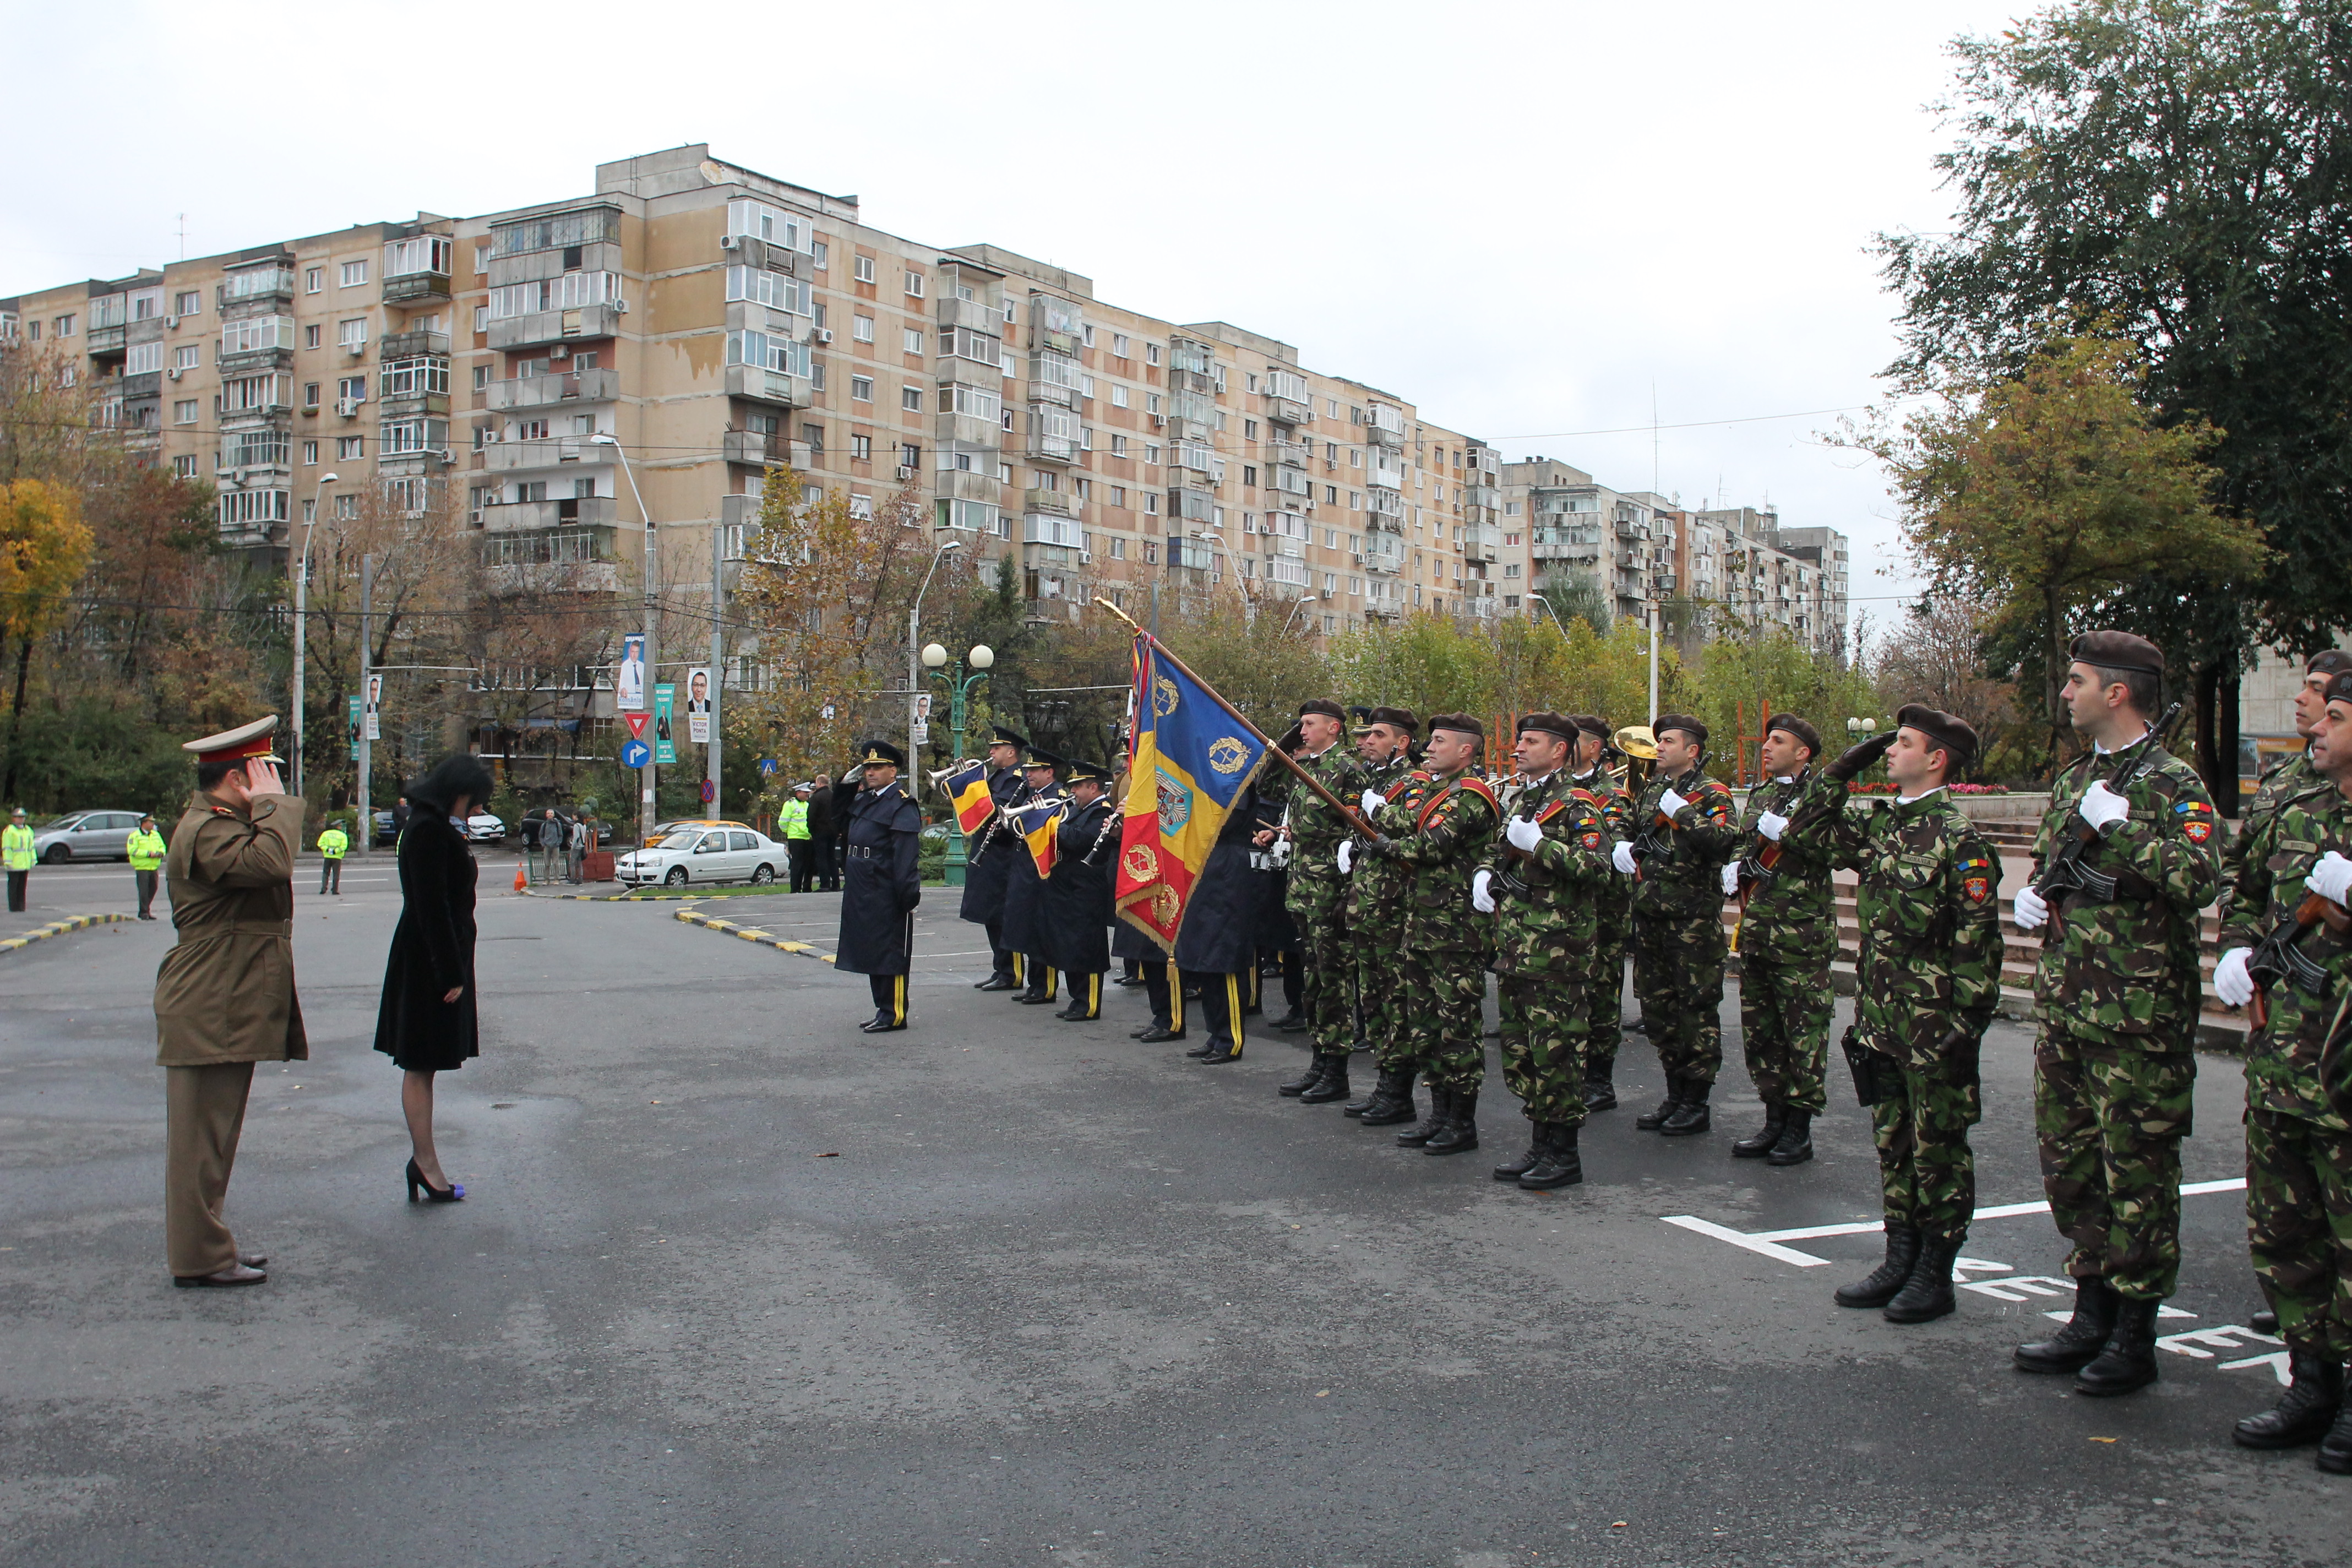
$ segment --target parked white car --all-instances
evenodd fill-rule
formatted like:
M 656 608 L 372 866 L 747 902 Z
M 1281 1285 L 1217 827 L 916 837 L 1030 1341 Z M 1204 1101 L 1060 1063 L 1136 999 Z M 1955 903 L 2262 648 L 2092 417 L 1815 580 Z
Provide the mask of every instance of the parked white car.
M 615 876 L 623 884 L 681 886 L 740 881 L 763 884 L 773 880 L 789 867 L 786 846 L 756 831 L 735 826 L 702 827 L 688 826 L 671 830 L 655 847 L 625 853 L 615 859 Z

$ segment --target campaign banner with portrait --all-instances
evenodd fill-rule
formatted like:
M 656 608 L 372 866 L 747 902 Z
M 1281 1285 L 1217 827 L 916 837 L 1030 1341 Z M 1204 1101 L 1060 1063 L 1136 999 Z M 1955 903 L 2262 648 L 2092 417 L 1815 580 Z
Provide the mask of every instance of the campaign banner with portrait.
M 675 686 L 663 681 L 653 686 L 655 743 L 655 763 L 660 765 L 674 764 L 677 760 L 674 729 Z
M 710 671 L 706 668 L 695 668 L 689 671 L 687 710 L 689 742 L 707 746 L 710 741 L 711 688 Z
M 615 711 L 625 712 L 641 712 L 646 710 L 646 674 L 645 658 L 646 639 L 645 634 L 625 634 L 623 638 L 622 657 L 615 671 Z

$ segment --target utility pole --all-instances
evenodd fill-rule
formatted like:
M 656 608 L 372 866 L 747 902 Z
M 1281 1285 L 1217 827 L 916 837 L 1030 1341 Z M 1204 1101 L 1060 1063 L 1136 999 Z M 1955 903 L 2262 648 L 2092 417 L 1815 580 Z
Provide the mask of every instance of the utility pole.
M 709 739 L 706 750 L 706 777 L 710 792 L 710 816 L 723 816 L 722 781 L 721 696 L 725 677 L 725 652 L 724 631 L 725 600 L 723 579 L 725 525 L 715 522 L 712 531 L 712 621 L 710 636 L 708 733 Z
M 1649 625 L 1648 674 L 1648 702 L 1650 717 L 1654 722 L 1658 710 L 1659 664 L 1658 647 L 1661 618 L 1657 601 L 1652 596 L 1645 601 Z
M 361 566 L 361 602 L 359 622 L 359 685 L 362 700 L 362 717 L 357 749 L 357 818 L 360 827 L 355 847 L 363 858 L 371 852 L 373 832 L 370 784 L 373 743 L 367 729 L 373 715 L 368 700 L 372 651 L 372 598 L 374 555 L 363 555 Z
M 636 484 L 625 450 L 613 434 L 600 434 L 589 438 L 595 443 L 611 447 L 639 508 L 643 535 L 643 612 L 646 698 L 649 711 L 658 671 L 657 624 L 658 556 L 656 529 Z M 652 837 L 656 811 L 656 765 L 650 760 L 641 771 L 640 846 Z

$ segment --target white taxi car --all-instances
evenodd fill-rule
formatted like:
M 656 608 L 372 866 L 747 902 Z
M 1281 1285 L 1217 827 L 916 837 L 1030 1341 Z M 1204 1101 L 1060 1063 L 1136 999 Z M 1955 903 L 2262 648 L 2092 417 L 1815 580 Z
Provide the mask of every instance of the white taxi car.
M 652 847 L 621 854 L 614 862 L 617 880 L 632 886 L 657 883 L 674 887 L 736 881 L 768 884 L 789 868 L 785 845 L 740 824 L 686 824 L 673 825 Z

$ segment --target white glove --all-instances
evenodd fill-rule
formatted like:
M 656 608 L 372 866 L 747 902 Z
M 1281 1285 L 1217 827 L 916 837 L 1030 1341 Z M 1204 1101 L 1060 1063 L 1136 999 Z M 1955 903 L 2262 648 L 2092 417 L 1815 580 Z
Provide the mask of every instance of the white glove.
M 1791 821 L 1789 817 L 1767 810 L 1759 816 L 1756 830 L 1766 839 L 1778 843 Z
M 2322 856 L 2313 868 L 2306 880 L 2306 888 L 2340 905 L 2347 905 L 2347 893 L 2352 893 L 2352 861 L 2332 848 Z
M 1675 816 L 1690 802 L 1670 786 L 1663 795 L 1659 803 L 1659 809 L 1669 817 Z
M 2032 885 L 2020 889 L 2012 900 L 2015 923 L 2021 931 L 2029 931 L 2039 928 L 2047 922 L 2049 910 L 2046 901 Z
M 1472 885 L 1471 900 L 1475 910 L 1483 915 L 1496 912 L 1496 905 L 1489 889 L 1491 871 L 1483 868 L 1475 872 Z
M 1725 865 L 1722 868 L 1722 889 L 1726 897 L 1736 897 L 1739 889 L 1739 866 L 1738 861 Z
M 1343 840 L 1338 845 L 1337 855 L 1337 863 L 1339 869 L 1343 875 L 1351 873 L 1352 866 L 1352 840 Z
M 2234 1007 L 2243 1005 L 2252 998 L 2256 988 L 2247 970 L 2251 949 L 2238 946 L 2225 952 L 2217 963 L 2212 983 L 2215 995 L 2227 1005 Z
M 1363 815 L 1369 818 L 1377 814 L 1387 803 L 1385 796 L 1378 791 L 1368 788 L 1362 793 L 1360 804 Z
M 1613 845 L 1612 858 L 1614 868 L 1622 874 L 1633 875 L 1637 868 L 1630 845 L 1620 840 Z
M 1543 836 L 1540 827 L 1531 819 L 1515 816 L 1507 823 L 1506 836 L 1511 846 L 1521 850 L 1532 852 L 1542 840 Z
M 2126 819 L 2130 813 L 2127 800 L 2113 792 L 2103 780 L 2093 782 L 2079 802 L 2076 809 L 2085 821 L 2103 835 Z

